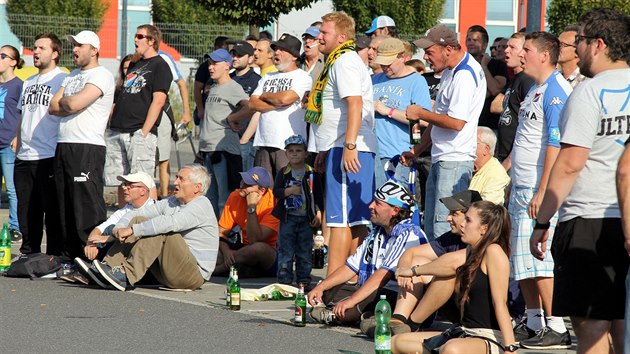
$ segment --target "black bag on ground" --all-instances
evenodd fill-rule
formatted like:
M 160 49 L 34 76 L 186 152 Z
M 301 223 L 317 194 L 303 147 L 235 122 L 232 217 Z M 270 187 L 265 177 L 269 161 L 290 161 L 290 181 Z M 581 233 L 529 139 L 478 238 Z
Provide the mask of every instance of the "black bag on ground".
M 60 259 L 56 256 L 38 253 L 22 255 L 12 263 L 4 275 L 8 277 L 35 278 L 40 277 L 55 272 L 61 268 L 61 264 Z
M 439 353 L 439 348 L 443 345 L 449 340 L 455 338 L 461 338 L 466 336 L 466 335 L 460 324 L 454 324 L 443 332 L 441 334 L 428 338 L 423 341 L 423 345 L 430 353 L 435 354 Z

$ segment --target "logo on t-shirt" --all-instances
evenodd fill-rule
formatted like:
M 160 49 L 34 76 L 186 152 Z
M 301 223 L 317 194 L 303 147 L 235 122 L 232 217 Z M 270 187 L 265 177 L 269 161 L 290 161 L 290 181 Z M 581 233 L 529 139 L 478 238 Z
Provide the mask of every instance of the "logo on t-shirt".
M 129 93 L 134 94 L 138 93 L 144 88 L 146 84 L 146 78 L 143 76 L 149 72 L 133 72 L 128 74 L 124 83 L 125 91 Z

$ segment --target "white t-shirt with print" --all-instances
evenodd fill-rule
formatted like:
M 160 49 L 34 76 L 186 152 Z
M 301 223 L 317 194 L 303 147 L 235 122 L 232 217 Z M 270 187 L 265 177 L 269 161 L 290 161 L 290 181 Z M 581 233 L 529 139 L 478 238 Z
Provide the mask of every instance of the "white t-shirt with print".
M 302 99 L 307 91 L 310 91 L 312 84 L 312 79 L 303 69 L 297 69 L 289 72 L 275 72 L 265 75 L 260 81 L 252 96 L 259 96 L 266 92 L 275 93 L 289 90 L 293 91 L 300 97 L 289 106 L 282 108 L 266 112 L 261 114 L 257 128 L 253 145 L 258 146 L 271 147 L 280 149 L 284 149 L 284 141 L 292 135 L 299 134 L 306 140 L 306 123 L 304 120 L 305 111 L 302 107 Z
M 21 142 L 17 156 L 18 159 L 32 161 L 54 157 L 57 143 L 59 124 L 59 118 L 48 113 L 49 106 L 52 99 L 64 80 L 67 74 L 57 67 L 44 75 L 37 74 L 32 76 L 25 81 L 23 85 L 23 89 L 17 107 L 21 111 L 22 121 L 20 129 L 20 136 Z
M 114 78 L 110 71 L 101 66 L 85 70 L 75 69 L 64 81 L 62 85 L 64 88 L 64 97 L 76 95 L 84 89 L 85 85 L 90 84 L 96 86 L 102 93 L 100 97 L 82 111 L 65 117 L 62 117 L 60 121 L 58 142 L 63 143 L 74 143 L 89 144 L 106 146 L 104 136 L 112 107 L 115 88 L 115 83 Z

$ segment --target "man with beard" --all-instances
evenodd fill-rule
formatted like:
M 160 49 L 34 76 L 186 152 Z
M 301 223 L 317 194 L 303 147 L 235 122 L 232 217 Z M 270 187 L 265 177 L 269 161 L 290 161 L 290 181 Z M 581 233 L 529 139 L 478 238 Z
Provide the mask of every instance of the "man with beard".
M 302 100 L 305 94 L 312 87 L 312 78 L 303 70 L 298 68 L 296 62 L 300 55 L 301 41 L 295 37 L 284 33 L 277 42 L 272 43 L 272 48 L 275 52 L 274 63 L 278 71 L 267 75 L 263 77 L 250 99 L 249 106 L 251 110 L 261 112 L 254 140 L 254 145 L 257 149 L 254 165 L 263 167 L 274 177 L 282 167 L 287 165 L 288 159 L 284 150 L 284 141 L 294 135 L 306 136 L 306 124 L 303 118 Z
M 33 62 L 39 72 L 25 81 L 18 106 L 21 113 L 21 125 L 18 135 L 18 150 L 15 161 L 14 180 L 18 202 L 18 219 L 23 240 L 20 250 L 21 254 L 40 253 L 44 222 L 46 226 L 47 243 L 46 254 L 61 256 L 63 248 L 63 241 L 60 229 L 54 179 L 54 158 L 60 121 L 48 112 L 50 102 L 67 75 L 57 67 L 61 53 L 62 44 L 55 34 L 41 34 L 36 37 L 33 49 Z
M 114 78 L 110 71 L 99 64 L 98 55 L 100 48 L 100 40 L 96 33 L 89 31 L 83 31 L 75 36 L 68 36 L 68 40 L 73 46 L 74 62 L 80 68 L 73 71 L 65 80 L 51 101 L 49 113 L 61 117 L 55 159 L 55 180 L 58 196 L 61 231 L 64 242 L 64 258 L 68 261 L 83 255 L 83 250 L 91 230 L 106 218 L 106 210 L 103 197 L 103 172 L 106 150 L 104 137 L 113 99 L 115 87 Z

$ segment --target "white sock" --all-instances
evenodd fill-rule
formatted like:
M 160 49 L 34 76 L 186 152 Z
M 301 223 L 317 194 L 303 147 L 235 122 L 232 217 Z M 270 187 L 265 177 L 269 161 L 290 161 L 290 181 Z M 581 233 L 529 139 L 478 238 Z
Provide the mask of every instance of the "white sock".
M 527 319 L 527 324 L 526 322 L 527 327 L 535 331 L 539 330 L 545 326 L 545 320 L 542 309 L 538 308 L 539 309 L 526 309 Z
M 557 332 L 561 334 L 566 332 L 567 330 L 564 321 L 562 317 L 552 316 L 548 317 L 546 317 L 546 322 L 548 327 Z

